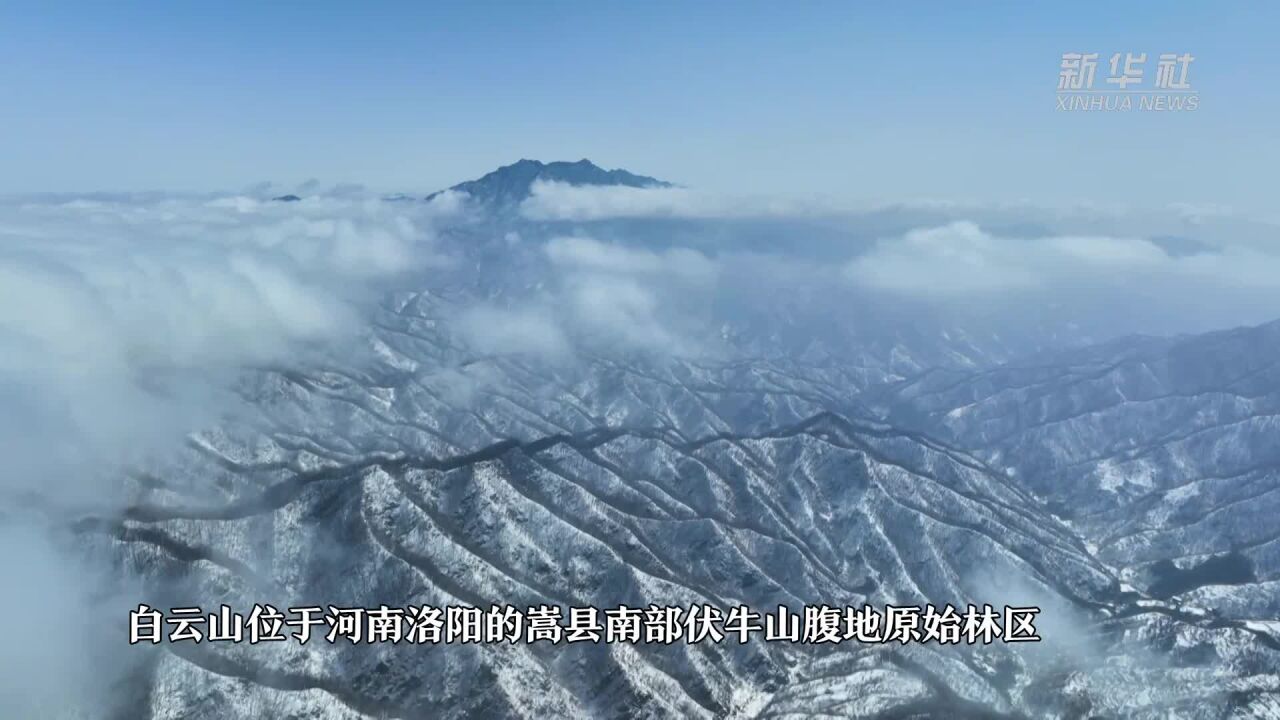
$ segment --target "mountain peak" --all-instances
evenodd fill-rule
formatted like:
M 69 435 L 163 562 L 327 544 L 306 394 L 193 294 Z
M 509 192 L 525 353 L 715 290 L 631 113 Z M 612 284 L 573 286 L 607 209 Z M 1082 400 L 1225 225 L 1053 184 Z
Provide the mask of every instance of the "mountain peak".
M 672 184 L 647 176 L 637 175 L 622 169 L 605 170 L 584 157 L 576 162 L 556 161 L 545 163 L 534 159 L 522 158 L 516 162 L 499 168 L 479 178 L 454 185 L 449 190 L 464 192 L 476 203 L 491 209 L 513 208 L 530 196 L 534 182 L 560 182 L 577 186 L 622 186 L 642 188 L 651 187 L 670 187 Z M 426 199 L 430 200 L 441 193 L 430 194 Z

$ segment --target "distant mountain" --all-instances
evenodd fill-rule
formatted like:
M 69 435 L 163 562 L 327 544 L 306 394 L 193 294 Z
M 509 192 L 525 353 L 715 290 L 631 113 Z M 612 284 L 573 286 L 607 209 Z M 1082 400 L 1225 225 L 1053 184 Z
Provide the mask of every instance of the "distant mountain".
M 516 163 L 501 167 L 479 178 L 454 185 L 449 190 L 464 192 L 477 204 L 490 209 L 516 206 L 531 195 L 531 188 L 535 181 L 560 182 L 572 185 L 621 186 L 641 188 L 654 187 L 670 187 L 672 184 L 647 176 L 637 175 L 622 169 L 606 170 L 585 159 L 574 162 L 559 161 L 547 163 L 522 158 Z M 428 201 L 445 191 L 439 191 L 426 197 Z

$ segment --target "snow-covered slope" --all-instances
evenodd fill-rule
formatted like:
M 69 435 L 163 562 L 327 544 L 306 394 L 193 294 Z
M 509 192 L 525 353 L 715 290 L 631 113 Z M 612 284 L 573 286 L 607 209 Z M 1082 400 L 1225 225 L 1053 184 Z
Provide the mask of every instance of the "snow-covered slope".
M 747 261 L 649 242 L 597 241 L 578 228 L 529 223 L 511 214 L 536 179 L 649 187 L 653 179 L 576 164 L 518 163 L 456 188 L 482 202 L 440 235 L 444 270 L 397 281 L 362 318 L 355 346 L 251 369 L 237 379 L 237 412 L 124 475 L 122 511 L 78 509 L 71 521 L 78 538 L 153 606 L 396 608 L 438 607 L 750 608 L 767 613 L 781 607 L 1035 606 L 1040 643 L 741 642 L 606 643 L 230 642 L 135 644 L 109 718 L 212 720 L 226 718 L 1097 718 L 1259 718 L 1280 716 L 1280 657 L 1272 432 L 1280 325 L 1170 340 L 1141 338 L 1067 351 L 1060 327 L 1039 337 L 940 325 L 941 316 L 845 294 L 822 280 L 782 286 Z M 1030 362 L 998 363 L 1035 348 L 1045 351 Z
M 900 384 L 884 395 L 894 421 L 928 429 L 1011 469 L 1023 485 L 1040 495 L 1096 545 L 1099 557 L 1122 568 L 1126 578 L 1160 596 L 1179 595 L 1230 616 L 1266 620 L 1279 614 L 1280 544 L 1280 487 L 1277 403 L 1280 398 L 1280 373 L 1274 360 L 1280 352 L 1280 324 L 1271 324 L 1176 339 L 1132 339 L 1057 357 L 1049 357 L 979 373 L 930 373 Z

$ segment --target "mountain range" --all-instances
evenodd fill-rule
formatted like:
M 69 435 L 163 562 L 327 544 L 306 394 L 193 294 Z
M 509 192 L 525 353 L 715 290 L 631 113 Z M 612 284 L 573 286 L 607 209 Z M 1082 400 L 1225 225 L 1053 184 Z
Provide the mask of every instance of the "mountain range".
M 237 386 L 254 415 L 193 434 L 184 450 L 125 477 L 131 501 L 120 515 L 77 518 L 82 540 L 144 586 L 153 604 L 432 606 L 804 606 L 1023 604 L 1041 608 L 1040 644 L 804 644 L 778 642 L 610 645 L 204 644 L 159 646 L 132 674 L 113 717 L 159 719 L 310 718 L 1280 718 L 1280 445 L 1275 442 L 1280 401 L 1280 323 L 1187 336 L 1053 343 L 903 321 L 903 308 L 842 309 L 845 328 L 801 325 L 803 299 L 761 294 L 751 312 L 715 318 L 715 352 L 697 354 L 634 352 L 617 342 L 583 344 L 570 358 L 495 351 L 457 325 L 475 306 L 523 309 L 555 282 L 546 264 L 548 238 L 503 213 L 527 199 L 535 181 L 665 188 L 669 183 L 592 164 L 523 160 L 452 188 L 510 226 L 508 235 L 462 227 L 444 235 L 462 259 L 447 279 L 393 288 L 364 320 L 368 358 L 255 369 Z M 643 246 L 620 256 L 645 269 L 667 256 Z M 588 280 L 565 281 L 567 297 L 577 298 Z

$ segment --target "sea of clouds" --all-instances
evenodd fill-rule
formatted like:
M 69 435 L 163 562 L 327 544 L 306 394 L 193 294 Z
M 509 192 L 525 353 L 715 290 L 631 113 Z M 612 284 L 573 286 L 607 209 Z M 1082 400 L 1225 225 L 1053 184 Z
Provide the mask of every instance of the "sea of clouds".
M 451 210 L 443 204 L 397 204 L 341 192 L 285 203 L 244 196 L 96 196 L 88 199 L 47 196 L 0 199 L 0 478 L 0 564 L 8 590 L 0 594 L 0 715 L 7 717 L 100 717 L 107 699 L 119 700 L 127 664 L 116 660 L 127 615 L 128 585 L 78 553 L 66 532 L 80 512 L 108 516 L 119 503 L 117 476 L 132 464 L 175 447 L 190 432 L 233 417 L 242 408 L 230 388 L 240 373 L 255 366 L 297 363 L 316 353 L 344 353 L 360 333 L 368 307 L 399 279 L 425 277 L 450 263 L 437 249 L 434 224 Z
M 390 203 L 362 197 L 321 195 L 288 204 L 240 196 L 210 197 L 130 196 L 72 199 L 49 197 L 0 200 L 0 400 L 9 410 L 0 421 L 0 451 L 8 460 L 4 488 L 43 487 L 53 482 L 71 492 L 83 485 L 74 479 L 89 466 L 118 463 L 207 421 L 226 407 L 216 400 L 234 374 L 247 367 L 296 361 L 318 348 L 335 348 L 361 329 L 362 307 L 377 298 L 389 280 L 443 266 L 448 260 L 437 253 L 433 227 L 439 207 Z
M 847 288 L 866 298 L 913 303 L 953 313 L 957 319 L 975 308 L 1013 327 L 1039 314 L 1025 312 L 1031 307 L 1053 307 L 1096 340 L 1135 332 L 1171 334 L 1266 322 L 1280 317 L 1280 221 L 1237 214 L 1227 207 L 1174 204 L 1161 208 L 1074 206 L 1046 207 L 1016 201 L 998 204 L 940 201 L 853 204 L 811 199 L 731 197 L 682 188 L 576 187 L 558 183 L 537 183 L 520 210 L 527 219 L 585 228 L 641 219 L 662 224 L 703 256 L 688 264 L 721 284 L 749 284 L 760 280 L 743 270 L 759 262 L 724 270 L 747 255 L 770 260 L 779 276 L 795 277 L 796 286 L 827 283 L 835 268 Z M 758 232 L 764 235 L 747 249 L 735 241 Z M 727 234 L 712 231 L 718 223 L 733 229 Z
M 446 193 L 432 202 L 387 201 L 351 188 L 311 191 L 298 202 L 275 202 L 267 194 L 40 196 L 0 198 L 0 490 L 8 509 L 37 496 L 41 504 L 107 512 L 117 501 L 111 476 L 211 424 L 233 421 L 241 402 L 229 389 L 246 369 L 304 363 L 311 357 L 360 359 L 370 311 L 389 291 L 431 289 L 438 281 L 482 290 L 459 299 L 441 323 L 474 353 L 521 354 L 564 365 L 600 353 L 701 357 L 732 352 L 726 328 L 777 312 L 806 341 L 877 321 L 891 335 L 904 325 L 944 331 L 978 317 L 1010 336 L 1051 320 L 1072 323 L 1084 338 L 1199 331 L 1280 319 L 1280 243 L 1274 222 L 1240 217 L 1223 208 L 1048 208 L 942 203 L 850 207 L 828 202 L 714 196 L 682 188 L 587 188 L 540 182 L 520 210 L 527 226 L 486 240 L 462 198 Z M 18 592 L 0 596 L 0 633 L 15 640 L 0 657 L 0 710 L 38 712 L 16 701 L 58 704 L 65 684 L 47 682 L 53 667 L 93 685 L 84 635 L 33 633 L 24 619 L 41 598 L 57 598 L 67 614 L 79 613 L 96 580 L 40 527 L 20 521 L 3 525 L 0 561 Z M 475 255 L 487 241 L 499 260 L 518 267 L 510 287 L 463 282 L 495 272 Z M 466 380 L 460 368 L 423 368 L 432 373 Z M 449 234 L 453 222 L 466 229 L 460 242 Z

